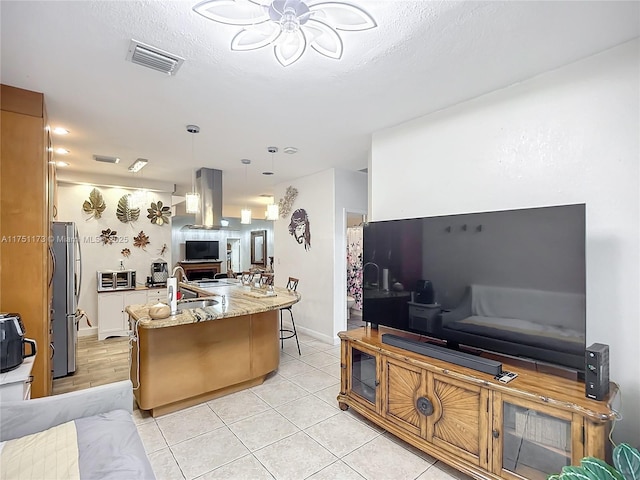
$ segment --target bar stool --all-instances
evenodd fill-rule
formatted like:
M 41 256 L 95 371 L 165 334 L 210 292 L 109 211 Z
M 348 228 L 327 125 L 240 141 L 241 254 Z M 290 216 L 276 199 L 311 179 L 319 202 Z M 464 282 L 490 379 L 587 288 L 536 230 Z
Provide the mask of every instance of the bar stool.
M 281 350 L 284 346 L 284 339 L 295 337 L 299 354 L 300 356 L 301 354 L 298 338 L 293 315 L 292 310 L 292 306 L 280 308 L 280 330 Z M 283 329 L 283 311 L 287 310 L 289 312 L 291 319 L 292 329 Z M 287 290 L 295 292 L 299 281 L 299 279 L 293 277 L 289 277 L 288 281 L 286 286 Z
M 262 273 L 260 277 L 260 286 L 272 286 L 274 281 L 274 275 L 271 273 Z
M 241 283 L 244 285 L 250 285 L 252 282 L 254 277 L 254 273 L 249 271 L 243 271 L 241 275 Z

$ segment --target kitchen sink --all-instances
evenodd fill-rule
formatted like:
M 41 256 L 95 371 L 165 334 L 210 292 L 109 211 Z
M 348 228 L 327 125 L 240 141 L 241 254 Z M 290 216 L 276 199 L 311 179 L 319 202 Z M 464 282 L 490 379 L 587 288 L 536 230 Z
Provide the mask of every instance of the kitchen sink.
M 195 299 L 191 300 L 187 300 L 178 302 L 177 306 L 177 310 L 180 311 L 191 309 L 202 308 L 213 306 L 219 303 L 217 300 L 211 299 Z

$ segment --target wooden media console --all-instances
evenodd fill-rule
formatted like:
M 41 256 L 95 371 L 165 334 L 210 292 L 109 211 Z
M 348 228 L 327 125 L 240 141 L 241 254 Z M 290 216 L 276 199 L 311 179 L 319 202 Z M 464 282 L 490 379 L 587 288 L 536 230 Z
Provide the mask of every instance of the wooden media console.
M 382 343 L 382 334 L 389 333 L 415 339 L 419 336 L 390 329 L 365 327 L 338 333 L 341 340 L 341 390 L 337 400 L 344 411 L 349 407 L 388 431 L 434 457 L 475 478 L 544 479 L 550 474 L 559 472 L 564 465 L 576 465 L 584 455 L 608 459 L 611 448 L 607 438 L 615 413 L 610 407 L 611 400 L 617 393 L 617 386 L 612 383 L 607 400 L 601 402 L 585 398 L 585 383 L 530 370 L 507 359 L 503 360 L 503 369 L 519 375 L 507 385 L 500 382 L 491 375 Z

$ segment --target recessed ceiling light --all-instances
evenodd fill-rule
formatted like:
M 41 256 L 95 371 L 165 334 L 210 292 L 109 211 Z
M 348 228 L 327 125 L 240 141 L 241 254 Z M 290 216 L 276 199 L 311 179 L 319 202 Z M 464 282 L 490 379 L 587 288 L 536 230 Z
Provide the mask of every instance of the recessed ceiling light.
M 57 135 L 67 135 L 69 132 L 70 131 L 62 127 L 57 127 L 53 129 L 53 133 Z
M 69 163 L 64 161 L 56 161 L 55 164 L 58 167 L 65 167 L 69 166 Z
M 298 152 L 298 149 L 295 147 L 284 147 L 283 150 L 284 153 L 289 154 L 294 154 Z
M 56 154 L 62 155 L 66 155 L 70 153 L 70 151 L 64 148 L 57 148 L 54 150 Z
M 148 159 L 138 158 L 135 162 L 131 164 L 128 168 L 129 171 L 135 173 L 142 169 L 144 167 L 145 167 L 148 162 Z
M 106 163 L 111 163 L 115 164 L 119 163 L 120 159 L 121 158 L 110 156 L 98 155 L 94 154 L 93 157 L 95 161 Z

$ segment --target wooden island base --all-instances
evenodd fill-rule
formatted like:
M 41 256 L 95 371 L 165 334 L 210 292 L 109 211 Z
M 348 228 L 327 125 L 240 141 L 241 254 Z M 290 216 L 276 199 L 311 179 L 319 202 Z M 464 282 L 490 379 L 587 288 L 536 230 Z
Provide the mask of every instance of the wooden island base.
M 135 397 L 140 409 L 148 410 L 153 417 L 168 413 L 262 383 L 268 374 L 279 367 L 279 335 L 278 310 L 264 312 L 163 328 L 138 328 L 138 341 L 133 343 L 131 371 Z

